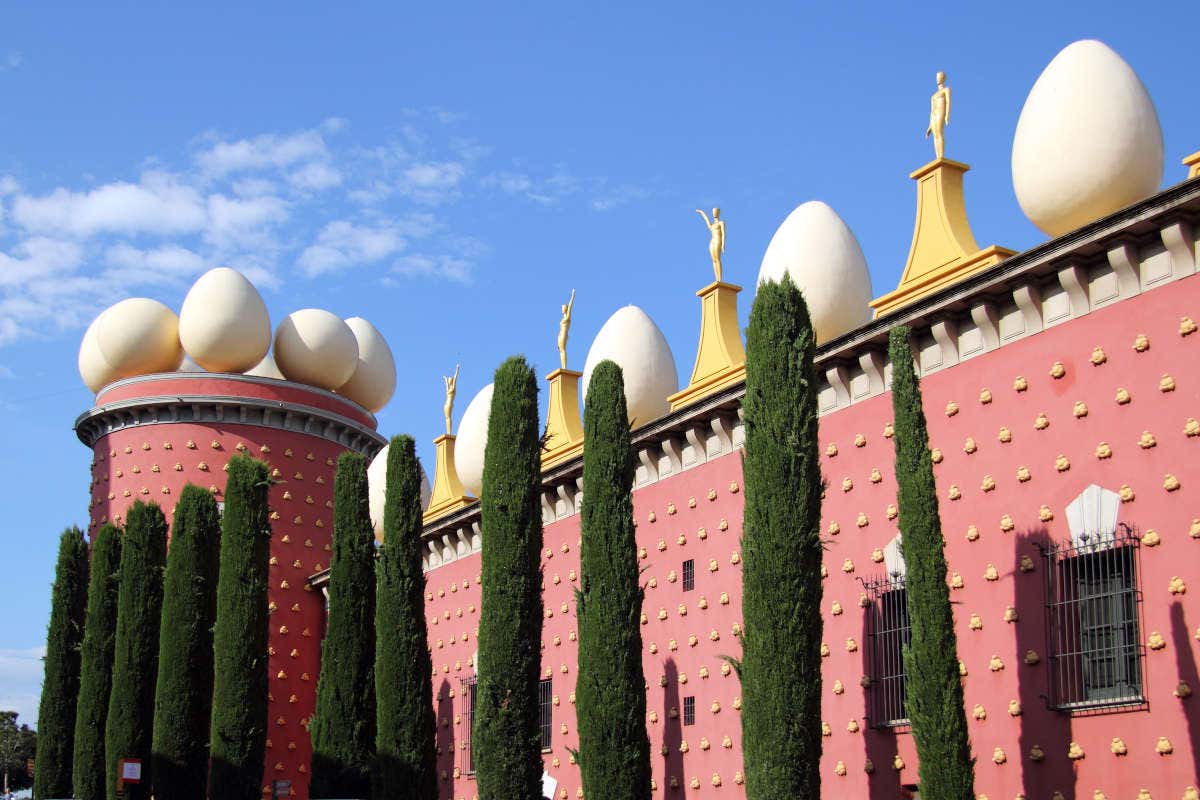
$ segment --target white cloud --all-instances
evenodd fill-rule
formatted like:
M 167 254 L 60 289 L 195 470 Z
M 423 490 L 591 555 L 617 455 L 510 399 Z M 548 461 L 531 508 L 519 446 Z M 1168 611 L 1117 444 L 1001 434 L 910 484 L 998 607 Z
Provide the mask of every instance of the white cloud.
M 406 245 L 398 227 L 392 223 L 378 226 L 360 226 L 345 220 L 340 220 L 328 224 L 320 233 L 316 243 L 306 248 L 301 254 L 297 263 L 303 272 L 310 277 L 337 271 L 358 264 L 372 264 L 390 256 L 401 250 Z
M 216 178 L 236 172 L 259 170 L 270 168 L 282 169 L 302 162 L 327 159 L 329 154 L 320 129 L 309 129 L 286 136 L 264 134 L 253 138 L 233 141 L 219 141 L 195 155 L 195 160 L 203 172 Z
M 12 176 L 8 175 L 0 176 L 0 196 L 5 196 L 16 193 L 20 187 L 18 181 Z
M 150 249 L 141 249 L 123 242 L 108 248 L 105 252 L 105 262 L 111 266 L 104 274 L 105 278 L 119 285 L 131 285 L 176 282 L 202 271 L 207 265 L 205 259 L 193 251 L 175 244 L 170 244 Z
M 449 201 L 459 195 L 458 187 L 466 174 L 466 168 L 461 162 L 446 161 L 444 162 L 421 162 L 413 164 L 404 169 L 401 177 L 400 188 L 402 193 L 422 203 L 436 204 Z
M 339 171 L 327 163 L 319 162 L 310 162 L 291 173 L 288 177 L 289 183 L 298 189 L 312 191 L 319 191 L 338 186 L 342 181 L 342 177 Z
M 204 238 L 220 247 L 245 246 L 261 246 L 270 244 L 269 228 L 288 220 L 287 203 L 278 197 L 267 195 L 249 198 L 234 198 L 215 193 L 207 199 L 208 222 Z
M 43 237 L 35 237 L 19 242 L 13 249 L 14 256 L 0 251 L 0 287 L 18 287 L 32 281 L 48 279 L 58 274 L 71 272 L 83 262 L 83 250 L 77 243 Z
M 7 51 L 0 60 L 0 72 L 18 69 L 24 64 L 24 55 L 19 51 Z
M 45 646 L 20 649 L 0 649 L 0 709 L 18 711 L 19 722 L 35 726 L 44 671 L 43 659 L 45 654 Z
M 29 232 L 61 234 L 83 238 L 104 233 L 130 234 L 151 233 L 163 235 L 195 232 L 205 224 L 204 200 L 197 190 L 168 173 L 152 172 L 143 175 L 140 183 L 114 182 L 86 192 L 77 192 L 60 188 L 40 197 L 18 195 L 13 205 L 13 219 Z

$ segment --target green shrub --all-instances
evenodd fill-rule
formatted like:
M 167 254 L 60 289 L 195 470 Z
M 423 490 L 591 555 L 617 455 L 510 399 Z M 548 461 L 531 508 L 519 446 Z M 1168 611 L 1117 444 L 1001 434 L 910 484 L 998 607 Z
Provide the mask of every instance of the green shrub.
M 72 527 L 61 534 L 53 591 L 38 721 L 37 767 L 33 789 L 35 798 L 61 798 L 71 796 L 76 705 L 79 694 L 81 655 L 87 600 L 89 559 L 88 547 L 78 527 Z
M 743 547 L 743 654 L 739 669 L 744 702 L 742 714 L 743 744 L 747 800 L 820 800 L 822 594 L 820 525 L 822 484 L 818 447 L 817 374 L 814 367 L 815 337 L 805 301 L 787 274 L 780 283 L 760 283 L 751 313 L 747 337 L 744 476 L 745 492 Z
M 586 500 L 581 511 L 581 587 L 577 595 L 579 660 L 576 701 L 580 764 L 584 794 L 590 800 L 649 800 L 651 776 L 649 742 L 646 729 L 646 699 L 639 618 L 642 605 L 631 493 L 635 466 L 621 368 L 607 359 L 596 366 L 592 374 L 585 401 L 585 445 L 583 455 L 583 495 Z
M 209 793 L 212 800 L 260 800 L 263 777 L 268 710 L 269 559 L 271 534 L 268 499 L 270 484 L 268 465 L 243 454 L 229 459 L 222 522 L 214 643 L 214 682 L 210 747 Z
M 368 486 L 365 459 L 359 454 L 347 452 L 339 456 L 335 481 L 333 551 L 330 570 L 327 630 L 323 644 L 315 714 L 310 729 L 313 747 L 310 793 L 313 798 L 365 798 L 371 795 L 371 766 L 374 760 L 376 715 L 374 666 L 375 652 L 375 595 L 374 534 L 368 506 Z
M 174 800 L 205 800 L 206 796 L 213 682 L 213 627 L 215 619 L 220 540 L 220 513 L 211 492 L 191 484 L 184 486 L 175 509 L 165 572 L 153 737 L 152 787 L 156 797 Z
M 478 677 L 473 744 L 480 800 L 541 800 L 542 765 L 539 717 L 540 638 L 543 613 L 540 560 L 543 537 L 540 504 L 540 434 L 538 420 L 538 389 L 535 375 L 522 357 L 511 357 L 496 370 L 485 451 L 481 503 L 482 547 Z

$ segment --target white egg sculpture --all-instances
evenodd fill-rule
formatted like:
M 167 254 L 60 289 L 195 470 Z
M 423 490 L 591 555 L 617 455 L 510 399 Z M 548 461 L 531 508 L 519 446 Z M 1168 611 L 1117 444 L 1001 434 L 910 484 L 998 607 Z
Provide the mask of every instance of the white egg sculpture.
M 183 353 L 178 334 L 178 318 L 172 310 L 160 302 L 147 298 L 130 298 L 115 304 L 97 319 L 96 341 L 105 361 L 112 367 L 114 379 L 146 374 L 176 371 L 182 362 Z
M 271 344 L 271 326 L 266 306 L 253 284 L 239 272 L 230 268 L 222 267 L 208 271 L 195 282 L 184 299 L 179 316 L 179 337 L 185 352 L 199 365 L 209 372 L 240 373 L 253 367 L 263 359 Z
M 385 339 L 371 323 L 359 316 L 344 320 L 355 337 L 358 348 L 357 366 L 349 381 L 338 389 L 338 393 L 352 400 L 372 412 L 378 412 L 385 406 L 394 394 L 396 383 L 396 370 L 393 355 Z
M 465 409 L 458 426 L 455 444 L 455 465 L 460 481 L 468 492 L 477 497 L 481 495 L 484 458 L 488 432 L 488 424 L 494 388 L 494 384 L 489 383 L 478 392 Z
M 80 374 L 84 382 L 93 393 L 97 393 L 104 386 L 117 379 L 115 371 L 105 358 L 99 347 L 97 336 L 97 331 L 100 321 L 106 311 L 96 317 L 88 327 L 82 339 L 78 357 L 78 366 Z
M 276 364 L 272 353 L 268 352 L 259 363 L 243 373 L 249 376 L 271 378 L 281 380 L 286 380 L 285 376 L 281 372 Z
M 343 320 L 330 312 L 318 309 L 302 309 L 287 316 L 280 324 L 275 335 L 273 353 L 276 365 L 286 379 L 330 390 L 336 390 L 347 382 L 353 374 L 357 365 L 358 347 L 354 333 Z
M 1164 166 L 1162 131 L 1153 102 L 1138 76 L 1120 56 L 1101 41 L 1087 40 L 1074 42 L 1059 52 L 1037 79 L 1026 100 L 1015 131 L 1012 153 L 1012 174 L 1014 190 L 1022 210 L 1035 225 L 1050 236 L 1058 236 L 1154 194 L 1160 188 Z
M 604 324 L 596 335 L 587 354 L 582 381 L 582 391 L 584 401 L 593 370 L 603 360 L 612 360 L 622 368 L 628 416 L 631 422 L 640 426 L 666 414 L 670 407 L 667 398 L 678 390 L 678 378 L 675 361 L 667 340 L 652 319 L 640 307 L 629 305 L 616 311 Z
M 383 543 L 383 526 L 384 506 L 386 498 L 386 483 L 387 459 L 391 444 L 384 447 L 374 458 L 368 468 L 368 495 L 369 511 L 377 543 Z M 422 511 L 428 507 L 431 493 L 431 488 L 426 474 L 422 465 L 421 470 L 420 501 Z
M 808 201 L 795 208 L 777 229 L 769 244 L 761 262 L 758 284 L 768 280 L 780 281 L 786 272 L 801 291 L 807 304 L 818 344 L 831 340 L 869 321 L 871 317 L 869 303 L 873 296 L 871 280 L 864 255 L 856 237 L 839 215 L 823 201 Z

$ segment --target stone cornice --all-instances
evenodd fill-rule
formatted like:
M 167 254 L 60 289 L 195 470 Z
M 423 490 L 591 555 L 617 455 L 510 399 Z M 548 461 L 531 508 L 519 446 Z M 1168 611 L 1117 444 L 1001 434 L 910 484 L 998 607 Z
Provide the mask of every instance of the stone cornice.
M 371 458 L 386 444 L 386 440 L 375 431 L 347 417 L 320 408 L 289 402 L 233 395 L 199 394 L 175 394 L 133 398 L 100 405 L 80 415 L 75 421 L 74 429 L 79 439 L 90 448 L 105 435 L 124 428 L 161 424 L 241 424 L 312 436 L 335 443 Z

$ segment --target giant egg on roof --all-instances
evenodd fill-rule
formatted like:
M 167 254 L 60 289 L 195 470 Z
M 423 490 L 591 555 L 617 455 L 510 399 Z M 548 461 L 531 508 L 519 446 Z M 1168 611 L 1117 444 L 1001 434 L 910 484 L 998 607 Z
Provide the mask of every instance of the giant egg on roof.
M 392 397 L 396 384 L 396 371 L 394 358 L 389 346 L 378 330 L 368 321 L 358 316 L 344 320 L 356 338 L 358 353 L 356 368 L 350 379 L 337 392 L 373 412 L 379 412 Z
M 455 445 L 455 464 L 459 479 L 465 489 L 477 497 L 481 495 L 484 454 L 488 432 L 488 424 L 494 388 L 494 384 L 490 383 L 478 392 L 468 405 L 459 422 Z
M 349 380 L 357 367 L 358 347 L 354 333 L 342 319 L 328 311 L 310 308 L 293 312 L 280 323 L 275 335 L 273 355 L 278 369 L 289 380 L 336 391 Z
M 114 305 L 96 319 L 96 341 L 105 361 L 112 367 L 112 380 L 139 375 L 174 371 L 182 364 L 183 354 L 179 339 L 178 318 L 174 312 L 161 302 L 147 298 L 129 298 Z
M 374 458 L 368 468 L 368 497 L 369 513 L 377 542 L 384 543 L 383 521 L 386 496 L 387 461 L 390 448 L 390 444 L 384 447 Z M 421 469 L 420 502 L 422 511 L 427 508 L 430 500 L 431 490 L 428 478 L 422 465 Z
M 269 316 L 264 302 L 253 284 L 238 271 L 224 266 L 207 272 L 194 283 L 184 299 L 179 316 L 179 337 L 186 354 L 203 368 L 211 372 L 240 373 L 252 368 L 264 358 L 271 344 L 271 330 Z
M 276 364 L 272 352 L 267 352 L 259 363 L 245 372 L 245 375 L 283 380 L 287 380 Z
M 628 416 L 631 422 L 641 426 L 669 412 L 668 397 L 678 390 L 678 377 L 672 352 L 666 339 L 654 321 L 640 307 L 629 305 L 616 311 L 604 324 L 596 335 L 587 354 L 582 380 L 584 400 L 594 367 L 604 360 L 612 360 L 622 368 Z
M 870 315 L 869 303 L 873 295 L 870 277 L 862 250 L 852 231 L 835 211 L 823 201 L 808 201 L 795 208 L 776 230 L 763 257 L 758 278 L 759 283 L 769 280 L 780 281 L 786 272 L 801 291 L 807 304 L 818 343 L 831 340 L 869 321 Z
M 1157 113 L 1145 87 L 1129 65 L 1106 44 L 1093 40 L 1076 41 L 1059 52 L 1037 79 L 1026 100 L 1015 130 L 1012 152 L 1012 174 L 1014 190 L 1022 210 L 1035 225 L 1051 236 L 1061 235 L 1158 192 L 1163 174 L 1163 140 Z
M 82 339 L 78 357 L 78 366 L 80 374 L 84 382 L 93 393 L 99 392 L 101 388 L 116 379 L 115 371 L 105 358 L 99 347 L 97 336 L 97 331 L 100 321 L 107 310 L 96 317 L 88 327 Z

